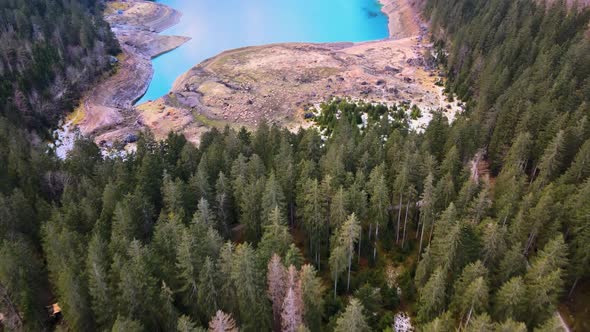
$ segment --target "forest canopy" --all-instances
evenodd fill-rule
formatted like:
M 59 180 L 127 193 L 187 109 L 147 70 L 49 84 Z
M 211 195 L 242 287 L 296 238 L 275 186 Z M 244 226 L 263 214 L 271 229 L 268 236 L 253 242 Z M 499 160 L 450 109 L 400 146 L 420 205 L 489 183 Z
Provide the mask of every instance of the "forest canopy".
M 325 135 L 314 127 L 293 132 L 263 122 L 255 130 L 213 129 L 203 135 L 197 147 L 175 132 L 158 142 L 148 132 L 140 135 L 135 154 L 107 159 L 90 139 L 80 139 L 65 161 L 57 158 L 45 146 L 30 141 L 22 133 L 34 123 L 12 119 L 9 105 L 0 117 L 0 311 L 9 330 L 52 330 L 56 321 L 49 318 L 45 306 L 58 302 L 63 314 L 58 327 L 78 331 L 236 331 L 390 331 L 410 320 L 421 331 L 450 331 L 459 327 L 467 331 L 553 331 L 561 327 L 555 316 L 557 305 L 590 275 L 590 130 L 588 100 L 590 93 L 588 37 L 589 10 L 568 10 L 562 1 L 546 6 L 528 1 L 488 0 L 429 0 L 424 15 L 431 18 L 439 64 L 447 76 L 446 91 L 466 101 L 469 107 L 451 125 L 439 110 L 423 133 L 411 130 L 405 115 L 397 109 L 393 121 L 387 121 L 387 106 L 336 101 L 325 105 L 317 120 Z M 43 1 L 7 1 L 2 15 L 15 16 L 18 11 L 48 13 Z M 73 11 L 95 18 L 96 3 L 59 2 Z M 11 84 L 7 99 L 17 90 L 33 96 L 34 84 L 23 77 L 23 86 Z M 108 52 L 117 50 L 101 42 L 100 23 L 95 22 L 91 40 Z M 11 57 L 1 59 L 5 76 L 7 63 L 17 68 Z M 369 114 L 367 126 L 358 126 L 361 114 Z M 32 32 L 12 31 L 29 41 Z M 52 75 L 58 75 L 60 66 L 51 66 Z M 74 35 L 72 45 L 83 42 Z
M 108 25 L 102 18 L 101 2 L 94 0 L 2 0 L 0 4 L 0 114 L 18 125 L 44 133 L 45 129 L 55 126 L 60 118 L 75 106 L 83 91 L 100 78 L 102 73 L 110 68 L 109 55 L 116 55 L 119 51 L 119 46 Z

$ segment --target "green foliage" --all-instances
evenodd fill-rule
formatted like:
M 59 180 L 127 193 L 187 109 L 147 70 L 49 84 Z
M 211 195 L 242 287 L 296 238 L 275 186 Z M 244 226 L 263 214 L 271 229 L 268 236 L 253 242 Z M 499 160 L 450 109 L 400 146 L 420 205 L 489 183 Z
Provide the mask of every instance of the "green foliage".
M 32 1 L 5 1 L 0 4 L 0 38 L 3 42 L 0 48 L 0 81 L 0 115 L 9 119 L 20 126 L 35 129 L 44 134 L 44 130 L 56 124 L 65 111 L 71 110 L 82 93 L 106 71 L 110 69 L 108 54 L 114 55 L 119 52 L 119 47 L 108 25 L 103 19 L 99 1 L 30 0 Z
M 53 294 L 63 310 L 65 323 L 73 330 L 200 330 L 220 309 L 231 315 L 243 331 L 270 330 L 272 309 L 266 295 L 266 267 L 273 252 L 282 256 L 286 264 L 301 268 L 300 287 L 305 323 L 310 330 L 358 331 L 390 327 L 399 299 L 396 286 L 401 287 L 401 307 L 417 317 L 422 331 L 483 330 L 514 331 L 556 329 L 553 313 L 565 287 L 589 276 L 588 219 L 590 132 L 587 122 L 590 91 L 590 44 L 584 35 L 590 20 L 590 10 L 567 10 L 561 1 L 551 5 L 531 1 L 427 0 L 426 13 L 432 19 L 437 59 L 446 68 L 446 93 L 468 103 L 467 111 L 451 123 L 438 111 L 423 133 L 409 131 L 408 119 L 420 117 L 420 110 L 407 104 L 389 107 L 337 100 L 323 105 L 315 121 L 318 127 L 293 133 L 263 122 L 254 132 L 216 129 L 203 134 L 199 147 L 189 144 L 182 135 L 171 134 L 161 143 L 148 134 L 141 134 L 136 152 L 124 158 L 103 158 L 92 140 L 79 140 L 66 162 L 59 161 L 42 147 L 30 143 L 30 134 L 19 127 L 46 128 L 106 66 L 104 57 L 116 49 L 94 1 L 37 0 L 4 2 L 0 16 L 3 44 L 0 48 L 0 244 L 0 310 L 13 303 L 23 317 L 18 323 L 28 330 L 52 329 L 43 322 L 44 294 Z M 405 268 L 394 287 L 385 287 L 384 264 L 396 262 Z M 483 158 L 477 166 L 491 165 L 490 179 L 473 176 L 470 162 L 477 152 Z M 82 80 L 63 80 L 68 74 L 87 73 Z M 66 89 L 61 99 L 49 100 L 56 90 Z M 324 290 L 333 280 L 334 292 Z
M 365 332 L 370 330 L 369 326 L 363 313 L 364 309 L 362 304 L 357 298 L 352 298 L 349 304 L 346 308 L 344 313 L 339 317 L 336 323 L 336 327 L 334 330 L 335 332 L 356 331 L 361 332 Z

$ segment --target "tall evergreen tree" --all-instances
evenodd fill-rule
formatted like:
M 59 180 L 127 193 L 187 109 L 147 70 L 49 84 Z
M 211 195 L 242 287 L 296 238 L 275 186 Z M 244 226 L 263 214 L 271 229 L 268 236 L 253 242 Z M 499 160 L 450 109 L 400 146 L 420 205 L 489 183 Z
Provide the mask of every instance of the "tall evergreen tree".
M 365 332 L 370 330 L 370 328 L 366 321 L 366 319 L 363 314 L 363 307 L 359 300 L 355 298 L 352 298 L 344 313 L 337 319 L 336 324 L 335 331 L 338 332 L 352 331 Z

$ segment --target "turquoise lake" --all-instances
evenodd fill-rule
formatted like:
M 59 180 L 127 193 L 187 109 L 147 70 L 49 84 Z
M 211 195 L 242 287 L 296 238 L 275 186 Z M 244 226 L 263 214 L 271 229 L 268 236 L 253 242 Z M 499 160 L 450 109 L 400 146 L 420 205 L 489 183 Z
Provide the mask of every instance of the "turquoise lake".
M 225 50 L 241 47 L 283 42 L 331 42 L 350 41 L 354 42 L 383 39 L 388 37 L 388 19 L 381 11 L 381 5 L 375 0 L 161 0 L 159 2 L 181 11 L 183 15 L 180 22 L 162 33 L 166 35 L 178 35 L 191 37 L 191 40 L 177 49 L 153 59 L 154 76 L 146 93 L 137 103 L 156 99 L 166 94 L 171 88 L 176 78 L 200 62 Z

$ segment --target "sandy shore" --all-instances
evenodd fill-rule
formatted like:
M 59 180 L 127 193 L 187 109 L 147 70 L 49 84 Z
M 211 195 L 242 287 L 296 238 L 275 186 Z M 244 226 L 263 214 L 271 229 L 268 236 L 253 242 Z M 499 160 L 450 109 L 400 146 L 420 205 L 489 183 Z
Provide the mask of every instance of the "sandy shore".
M 133 102 L 140 98 L 146 91 L 153 74 L 151 59 L 161 54 L 174 49 L 186 42 L 190 38 L 177 36 L 164 36 L 158 34 L 163 30 L 178 23 L 182 13 L 164 5 L 148 1 L 133 0 L 122 3 L 108 2 L 104 17 L 109 23 L 122 48 L 122 53 L 118 57 L 117 70 L 115 74 L 106 78 L 85 95 L 82 101 L 81 110 L 83 117 L 78 124 L 81 133 L 86 136 L 94 137 L 97 143 L 112 142 L 116 140 L 126 140 L 143 127 L 133 106 Z
M 419 10 L 421 5 L 415 0 L 379 0 L 382 6 L 382 10 L 387 16 L 389 21 L 388 23 L 388 27 L 390 39 L 401 39 L 418 35 L 421 31 L 421 27 L 422 23 L 420 19 Z

